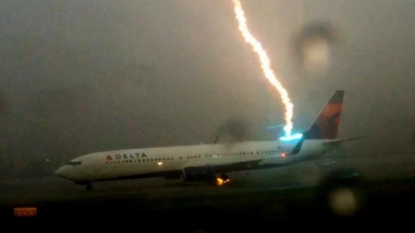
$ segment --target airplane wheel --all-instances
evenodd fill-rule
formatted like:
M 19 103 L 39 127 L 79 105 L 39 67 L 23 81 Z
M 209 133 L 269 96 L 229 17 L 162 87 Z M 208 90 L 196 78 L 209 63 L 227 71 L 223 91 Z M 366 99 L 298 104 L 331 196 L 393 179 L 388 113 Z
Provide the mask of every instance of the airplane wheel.
M 86 187 L 86 191 L 91 191 L 92 189 L 92 185 L 91 184 L 87 184 Z

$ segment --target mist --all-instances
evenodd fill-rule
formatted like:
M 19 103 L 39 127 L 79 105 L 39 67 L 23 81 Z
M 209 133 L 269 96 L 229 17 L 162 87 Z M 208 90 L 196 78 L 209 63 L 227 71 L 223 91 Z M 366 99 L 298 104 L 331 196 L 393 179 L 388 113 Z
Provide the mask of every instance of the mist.
M 52 170 L 74 157 L 91 152 L 116 149 L 213 143 L 217 134 L 226 135 L 219 140 L 275 140 L 278 132 L 267 130 L 267 126 L 283 124 L 283 106 L 278 96 L 264 78 L 256 56 L 239 33 L 230 1 L 193 0 L 87 1 L 51 1 L 5 0 L 0 3 L 0 105 L 0 176 L 35 176 L 50 175 Z M 297 131 L 306 130 L 335 90 L 342 89 L 346 92 L 340 133 L 340 137 L 367 136 L 365 140 L 346 147 L 352 154 L 407 153 L 414 150 L 415 114 L 414 96 L 415 55 L 413 22 L 415 17 L 412 13 L 415 1 L 406 0 L 396 1 L 338 1 L 316 0 L 312 1 L 264 0 L 260 1 L 242 1 L 251 28 L 269 54 L 272 64 L 294 103 L 294 126 Z M 330 42 L 330 62 L 322 73 L 304 73 L 297 41 L 307 40 L 311 32 L 320 32 Z

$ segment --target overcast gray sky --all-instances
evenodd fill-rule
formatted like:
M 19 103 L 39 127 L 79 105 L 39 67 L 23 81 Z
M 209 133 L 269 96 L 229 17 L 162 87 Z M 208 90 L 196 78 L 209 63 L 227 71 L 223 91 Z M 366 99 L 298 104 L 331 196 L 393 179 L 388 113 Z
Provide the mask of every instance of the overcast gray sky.
M 271 133 L 263 128 L 270 124 L 283 123 L 283 107 L 264 79 L 256 56 L 242 38 L 238 30 L 230 0 L 137 0 L 133 1 L 87 0 L 37 0 L 2 0 L 0 4 L 0 76 L 1 120 L 3 143 L 2 158 L 24 153 L 25 158 L 42 157 L 66 159 L 93 151 L 140 147 L 182 145 L 213 141 L 215 132 L 229 117 L 238 116 L 248 124 L 252 133 L 246 137 L 250 140 L 270 140 Z M 287 89 L 294 104 L 294 124 L 301 130 L 305 130 L 336 89 L 344 89 L 346 93 L 341 129 L 342 136 L 376 135 L 386 127 L 384 119 L 414 115 L 415 79 L 415 38 L 414 21 L 415 0 L 311 0 L 242 0 L 250 28 L 268 52 L 274 69 Z M 301 33 L 323 23 L 330 24 L 336 36 L 329 68 L 326 73 L 318 75 L 304 75 L 296 62 L 293 46 Z

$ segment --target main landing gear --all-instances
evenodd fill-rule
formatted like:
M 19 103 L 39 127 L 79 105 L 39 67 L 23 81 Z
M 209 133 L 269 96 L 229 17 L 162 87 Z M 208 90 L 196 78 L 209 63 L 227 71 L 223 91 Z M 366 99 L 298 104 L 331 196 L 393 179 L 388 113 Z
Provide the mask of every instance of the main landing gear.
M 86 191 L 90 191 L 92 190 L 92 186 L 90 182 L 82 181 L 75 181 L 75 184 L 80 185 L 87 185 L 85 186 L 86 190 Z
M 86 183 L 86 191 L 91 191 L 92 190 L 92 186 L 89 182 L 87 185 Z

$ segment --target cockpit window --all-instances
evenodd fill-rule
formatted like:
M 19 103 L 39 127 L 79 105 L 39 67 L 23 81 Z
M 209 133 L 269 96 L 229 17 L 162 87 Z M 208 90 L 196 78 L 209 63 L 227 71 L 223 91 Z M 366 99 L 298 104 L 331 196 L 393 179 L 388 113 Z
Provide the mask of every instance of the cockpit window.
M 83 162 L 79 161 L 73 161 L 66 163 L 69 165 L 74 165 L 72 166 L 79 165 Z

